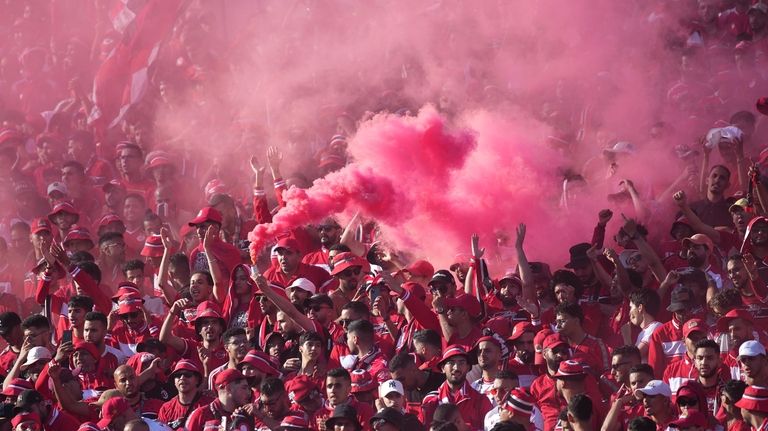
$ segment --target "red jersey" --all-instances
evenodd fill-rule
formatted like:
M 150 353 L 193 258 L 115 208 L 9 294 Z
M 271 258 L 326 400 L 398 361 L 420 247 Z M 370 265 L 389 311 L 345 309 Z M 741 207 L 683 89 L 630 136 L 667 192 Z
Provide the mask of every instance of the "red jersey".
M 300 278 L 306 278 L 314 284 L 318 292 L 324 291 L 326 284 L 333 279 L 327 271 L 319 267 L 300 262 L 294 274 L 290 277 L 282 271 L 279 265 L 273 265 L 265 271 L 264 276 L 267 280 L 284 288 L 290 286 L 291 283 Z
M 585 302 L 583 301 L 579 303 L 583 311 L 584 316 L 583 327 L 587 333 L 593 336 L 597 336 L 601 327 L 603 319 L 603 314 L 598 303 L 592 302 Z M 555 314 L 554 307 L 543 312 L 540 318 L 542 326 L 550 325 L 554 331 Z
M 686 348 L 684 343 L 681 325 L 674 318 L 657 328 L 651 336 L 649 342 L 648 359 L 648 363 L 654 370 L 656 377 L 661 377 L 667 364 L 676 358 L 682 357 L 686 353 Z
M 0 354 L 0 371 L 3 375 L 7 375 L 13 366 L 19 355 L 19 353 L 15 352 L 10 346 L 6 346 Z
M 195 401 L 189 405 L 182 405 L 177 396 L 166 402 L 161 406 L 158 415 L 158 420 L 163 423 L 168 423 L 185 417 L 189 417 L 194 410 L 200 407 L 205 406 L 213 402 L 215 400 L 208 396 L 199 393 Z
M 390 379 L 391 377 L 387 364 L 387 359 L 378 347 L 374 346 L 373 350 L 367 354 L 361 357 L 357 355 L 344 355 L 339 358 L 340 365 L 350 372 L 360 369 L 366 371 L 380 383 Z
M 376 413 L 369 404 L 359 402 L 351 396 L 346 403 L 352 407 L 357 412 L 357 420 L 362 426 L 362 431 L 371 431 L 370 418 Z M 326 400 L 322 407 L 313 414 L 310 419 L 310 428 L 313 430 L 325 429 L 325 421 L 333 414 L 333 409 Z
M 610 358 L 608 349 L 601 339 L 588 335 L 579 344 L 571 345 L 572 358 L 587 365 L 598 373 L 602 373 L 610 369 Z
M 223 416 L 228 417 L 232 414 L 226 411 L 219 400 L 215 399 L 210 403 L 199 407 L 194 410 L 187 419 L 184 429 L 188 430 L 218 430 Z
M 482 329 L 478 326 L 474 326 L 470 332 L 464 337 L 459 337 L 459 335 L 456 331 L 451 337 L 449 341 L 448 339 L 447 345 L 459 345 L 464 347 L 468 351 L 472 349 L 477 341 L 482 335 Z
M 674 398 L 677 391 L 682 384 L 690 380 L 694 380 L 698 378 L 698 371 L 695 369 L 693 361 L 686 353 L 684 356 L 677 358 L 670 363 L 663 372 L 663 376 L 662 380 L 668 384 L 672 393 Z
M 144 324 L 140 330 L 136 331 L 132 330 L 121 321 L 117 322 L 114 328 L 111 332 L 111 341 L 127 356 L 131 356 L 136 353 L 136 346 L 142 342 L 152 338 L 158 338 L 161 325 L 160 321 L 155 317 L 151 315 L 151 321 Z
M 80 421 L 72 415 L 53 406 L 48 420 L 43 425 L 43 429 L 46 431 L 66 431 L 77 430 L 80 425 L 81 421 Z
M 208 365 L 207 367 L 209 372 L 224 365 L 228 362 L 228 355 L 222 343 L 209 354 Z M 180 355 L 181 357 L 195 361 L 203 362 L 199 355 L 198 346 L 200 346 L 202 342 L 192 339 L 184 338 L 184 350 Z
M 413 336 L 417 331 L 425 329 L 432 329 L 439 333 L 442 331 L 437 317 L 433 311 L 419 298 L 412 296 L 406 289 L 399 296 L 404 302 L 405 307 L 409 310 L 413 318 L 410 322 L 403 319 L 399 326 L 399 334 L 397 337 L 396 350 L 398 354 L 402 351 L 411 352 L 413 348 L 412 344 Z
M 463 420 L 469 425 L 471 430 L 482 430 L 484 425 L 484 420 L 485 416 L 493 407 L 488 397 L 479 393 L 479 392 L 472 388 L 469 382 L 465 381 L 463 385 L 456 391 L 452 390 L 447 382 L 443 382 L 437 390 L 426 395 L 422 403 L 422 414 L 420 419 L 428 428 L 431 424 L 434 413 L 438 405 L 450 403 L 456 405 L 461 413 Z

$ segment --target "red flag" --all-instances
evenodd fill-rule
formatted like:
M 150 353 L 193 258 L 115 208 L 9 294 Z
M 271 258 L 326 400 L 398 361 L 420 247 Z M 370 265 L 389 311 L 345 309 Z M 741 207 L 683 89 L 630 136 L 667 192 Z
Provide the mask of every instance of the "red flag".
M 132 1 L 118 0 L 111 14 L 116 30 L 123 34 L 122 39 L 99 68 L 95 76 L 93 93 L 94 105 L 88 121 L 102 127 L 112 127 L 118 124 L 130 107 L 140 101 L 146 92 L 149 82 L 149 69 L 156 59 L 161 42 L 171 30 L 185 2 L 184 0 L 149 0 L 136 9 L 131 9 Z

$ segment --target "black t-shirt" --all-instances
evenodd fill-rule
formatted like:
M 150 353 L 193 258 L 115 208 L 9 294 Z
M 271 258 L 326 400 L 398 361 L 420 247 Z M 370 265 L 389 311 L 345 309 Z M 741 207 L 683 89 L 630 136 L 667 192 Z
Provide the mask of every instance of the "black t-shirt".
M 695 214 L 706 224 L 715 227 L 733 227 L 733 221 L 729 209 L 733 202 L 733 199 L 724 199 L 716 203 L 710 202 L 707 198 L 690 204 L 690 207 Z

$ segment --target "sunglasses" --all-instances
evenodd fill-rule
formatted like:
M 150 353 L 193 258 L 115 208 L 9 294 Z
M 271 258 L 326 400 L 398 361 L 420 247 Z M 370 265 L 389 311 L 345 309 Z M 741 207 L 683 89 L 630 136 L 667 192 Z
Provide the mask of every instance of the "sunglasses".
M 689 407 L 694 406 L 698 404 L 698 400 L 697 400 L 693 398 L 683 397 L 679 397 L 677 400 L 677 404 L 680 406 L 685 407 Z
M 175 376 L 175 378 L 192 378 L 195 374 L 191 372 L 185 371 L 184 371 L 177 373 Z
M 138 318 L 139 314 L 139 312 L 132 312 L 128 313 L 122 314 L 121 313 L 120 318 L 124 320 L 130 319 L 133 319 Z
M 629 364 L 629 362 L 619 362 L 621 363 L 613 364 L 611 365 L 611 369 L 614 370 L 616 370 L 625 365 Z
M 338 320 L 339 324 L 343 327 L 345 327 L 349 325 L 352 320 L 350 319 L 342 319 Z
M 356 276 L 361 274 L 361 267 L 356 267 L 354 268 L 349 268 L 339 273 L 340 278 L 341 277 L 348 277 L 354 275 Z

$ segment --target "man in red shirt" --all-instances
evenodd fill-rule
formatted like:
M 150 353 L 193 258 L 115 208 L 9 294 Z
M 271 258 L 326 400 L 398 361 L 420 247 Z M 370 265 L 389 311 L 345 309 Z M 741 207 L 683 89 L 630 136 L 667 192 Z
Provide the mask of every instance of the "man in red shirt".
M 539 368 L 533 364 L 535 354 L 533 340 L 536 331 L 534 326 L 529 322 L 518 322 L 513 328 L 512 333 L 507 341 L 511 342 L 514 349 L 514 355 L 509 360 L 505 368 L 513 372 L 518 376 L 520 388 L 529 388 L 534 379 L 540 374 Z
M 672 393 L 676 393 L 678 388 L 686 381 L 696 379 L 697 373 L 694 364 L 695 350 L 696 343 L 707 338 L 707 325 L 702 319 L 691 319 L 683 324 L 683 334 L 686 351 L 683 356 L 675 359 L 662 371 L 663 375 L 663 380 L 669 387 Z
M 8 311 L 0 314 L 0 334 L 7 345 L 0 354 L 0 373 L 7 375 L 11 369 L 19 354 L 24 340 L 23 336 L 23 332 L 21 328 L 21 319 L 18 314 L 12 311 Z
M 740 401 L 736 402 L 735 407 L 740 408 L 743 419 L 745 423 L 752 427 L 752 430 L 759 431 L 763 431 L 768 430 L 768 389 L 764 387 L 754 386 L 747 386 Z
M 190 267 L 192 271 L 209 271 L 209 263 L 216 262 L 219 266 L 223 286 L 228 286 L 230 277 L 234 267 L 241 262 L 241 255 L 239 250 L 234 246 L 222 240 L 219 235 L 222 224 L 222 214 L 213 207 L 203 207 L 198 213 L 195 218 L 188 223 L 189 226 L 195 228 L 200 242 L 196 248 L 191 251 L 189 255 Z M 210 236 L 206 247 L 205 241 L 206 235 Z
M 645 387 L 635 390 L 635 396 L 640 399 L 645 410 L 645 416 L 649 417 L 657 424 L 657 430 L 662 431 L 667 429 L 668 424 L 677 418 L 676 413 L 673 413 L 673 407 L 670 400 L 672 392 L 667 384 L 658 380 L 651 380 Z
M 387 359 L 378 346 L 375 339 L 374 326 L 369 320 L 361 319 L 352 322 L 348 325 L 346 339 L 350 354 L 346 355 L 340 357 L 340 365 L 351 373 L 353 370 L 363 370 L 368 372 L 380 383 L 381 383 L 391 378 L 387 365 Z
M 757 341 L 754 334 L 765 335 L 765 332 L 760 328 L 755 327 L 752 314 L 748 310 L 740 309 L 735 309 L 729 311 L 717 321 L 717 328 L 720 333 L 728 334 L 731 348 L 723 355 L 724 363 L 730 370 L 730 375 L 735 379 L 741 379 L 740 367 L 738 359 L 739 347 L 748 341 Z M 762 344 L 768 343 L 767 337 L 762 337 Z
M 679 286 L 671 292 L 671 303 L 666 309 L 674 314 L 672 319 L 656 329 L 649 340 L 648 363 L 652 366 L 657 377 L 663 376 L 664 371 L 672 359 L 684 356 L 685 352 L 684 336 L 682 326 L 692 315 L 696 302 L 690 289 L 684 286 Z
M 20 411 L 38 414 L 43 426 L 44 431 L 63 431 L 76 430 L 80 423 L 75 417 L 53 406 L 48 402 L 44 398 L 38 391 L 32 390 L 26 390 L 19 395 L 16 402 L 16 406 Z
M 562 335 L 570 345 L 572 358 L 581 362 L 590 367 L 594 371 L 599 374 L 608 371 L 610 366 L 608 350 L 602 340 L 587 334 L 582 325 L 584 321 L 584 315 L 582 309 L 578 304 L 570 303 L 559 303 L 555 310 L 557 331 Z
M 391 292 L 397 294 L 396 305 L 398 314 L 405 317 L 398 322 L 396 333 L 391 333 L 392 339 L 396 340 L 396 350 L 398 353 L 404 351 L 408 352 L 413 350 L 413 336 L 418 330 L 429 329 L 440 332 L 440 324 L 436 315 L 425 303 L 426 297 L 426 293 L 422 285 L 414 282 L 407 282 L 401 285 L 394 283 L 391 287 Z
M 482 311 L 479 301 L 473 296 L 466 294 L 461 294 L 455 297 L 444 297 L 441 292 L 439 296 L 435 296 L 433 300 L 433 308 L 437 312 L 444 339 L 450 345 L 461 345 L 466 350 L 470 350 L 482 334 L 480 327 L 477 323 Z
M 126 364 L 118 367 L 114 373 L 114 379 L 115 387 L 125 399 L 133 410 L 140 416 L 152 419 L 156 419 L 163 403 L 160 399 L 147 398 L 141 390 L 141 385 L 135 370 L 130 366 Z
M 457 405 L 463 420 L 474 430 L 483 429 L 484 419 L 487 412 L 491 410 L 492 406 L 488 397 L 481 394 L 472 388 L 466 377 L 474 359 L 462 345 L 452 345 L 446 348 L 438 365 L 446 376 L 446 381 L 438 387 L 438 390 L 427 395 L 423 400 L 421 416 L 421 421 L 427 426 L 431 425 L 434 413 L 438 405 L 445 404 L 452 404 Z
M 279 239 L 274 249 L 277 254 L 277 265 L 273 265 L 265 271 L 264 276 L 269 282 L 276 284 L 284 288 L 291 285 L 297 278 L 305 278 L 312 282 L 320 292 L 324 292 L 327 283 L 332 280 L 331 276 L 328 272 L 321 268 L 301 262 L 302 254 L 298 241 L 291 237 L 286 236 Z
M 344 368 L 339 368 L 328 371 L 325 382 L 326 394 L 326 401 L 320 409 L 314 413 L 310 419 L 310 427 L 314 430 L 321 430 L 325 429 L 325 422 L 333 413 L 334 408 L 340 405 L 348 405 L 354 409 L 357 413 L 358 422 L 363 425 L 363 430 L 370 431 L 369 420 L 375 413 L 372 407 L 368 404 L 360 403 L 351 395 L 352 383 L 350 374 Z
M 201 365 L 186 359 L 178 361 L 173 371 L 168 377 L 173 382 L 179 394 L 162 405 L 158 414 L 158 420 L 163 423 L 169 424 L 173 429 L 177 429 L 183 426 L 192 411 L 200 407 L 205 406 L 213 402 L 212 398 L 202 393 L 201 384 L 203 380 L 202 375 L 202 369 Z
M 214 390 L 218 397 L 212 402 L 206 405 L 199 407 L 192 412 L 186 422 L 185 429 L 190 430 L 218 429 L 221 424 L 222 417 L 230 419 L 233 412 L 239 407 L 246 405 L 251 400 L 251 391 L 246 379 L 238 370 L 228 369 L 218 374 L 217 378 L 214 382 Z
M 112 342 L 118 345 L 122 353 L 126 356 L 130 356 L 136 353 L 136 348 L 137 344 L 151 338 L 157 338 L 160 333 L 159 325 L 155 317 L 149 323 L 146 319 L 147 314 L 142 307 L 143 299 L 137 294 L 124 295 L 118 302 L 118 308 L 116 313 L 120 320 L 111 331 L 112 335 Z
M 641 363 L 641 355 L 639 349 L 633 345 L 628 345 L 617 348 L 611 352 L 611 374 L 616 384 L 620 385 L 618 391 L 611 394 L 610 399 L 609 410 L 606 416 L 603 427 L 604 431 L 617 431 L 621 429 L 626 429 L 629 421 L 634 417 L 643 416 L 643 409 L 641 405 L 634 396 L 634 392 L 630 382 L 630 372 L 633 368 Z M 652 372 L 648 379 L 652 379 Z M 642 386 L 645 386 L 645 381 Z
M 128 193 L 136 193 L 148 200 L 152 198 L 151 194 L 154 187 L 154 182 L 144 177 L 142 170 L 144 163 L 143 153 L 141 149 L 138 145 L 128 142 L 122 142 L 116 146 L 116 157 L 117 169 L 120 176 L 121 183 Z
M 342 306 L 351 301 L 357 295 L 361 280 L 367 271 L 369 266 L 367 261 L 363 258 L 357 256 L 350 252 L 337 253 L 333 258 L 333 267 L 331 274 L 338 283 L 338 287 L 328 294 L 333 301 L 336 312 L 340 315 Z
M 339 243 L 343 229 L 335 219 L 328 217 L 321 222 L 317 227 L 318 234 L 321 246 L 321 249 L 304 255 L 302 259 L 302 263 L 319 266 L 325 269 L 329 269 L 329 249 L 334 245 Z
M 538 376 L 532 383 L 530 387 L 531 394 L 536 400 L 544 418 L 545 429 L 553 429 L 557 422 L 560 411 L 560 406 L 554 376 L 557 372 L 562 361 L 569 359 L 570 355 L 570 349 L 567 342 L 556 332 L 545 337 L 542 343 L 542 355 L 546 365 L 546 372 Z

